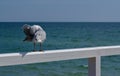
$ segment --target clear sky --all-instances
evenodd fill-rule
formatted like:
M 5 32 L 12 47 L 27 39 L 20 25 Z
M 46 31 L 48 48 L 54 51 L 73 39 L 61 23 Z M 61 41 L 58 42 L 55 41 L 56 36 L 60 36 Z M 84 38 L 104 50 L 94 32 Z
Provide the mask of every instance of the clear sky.
M 23 22 L 28 21 L 43 22 L 41 21 L 48 22 L 67 22 L 120 22 L 120 0 L 0 0 L 0 22 L 12 21 L 13 22 L 17 21 Z

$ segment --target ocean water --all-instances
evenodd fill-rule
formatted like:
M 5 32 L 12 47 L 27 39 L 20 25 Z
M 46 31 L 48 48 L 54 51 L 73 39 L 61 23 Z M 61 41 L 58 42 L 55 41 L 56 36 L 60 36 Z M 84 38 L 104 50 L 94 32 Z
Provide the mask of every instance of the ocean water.
M 43 45 L 43 49 L 46 50 L 64 49 L 77 48 L 91 47 L 100 46 L 119 45 L 120 45 L 120 23 L 107 23 L 93 22 L 0 22 L 0 53 L 4 53 L 21 52 L 29 52 L 33 50 L 33 43 L 29 42 L 25 42 L 21 41 L 25 38 L 25 36 L 21 28 L 24 24 L 31 24 L 29 25 L 37 24 L 41 25 L 46 32 L 47 34 L 47 38 Z M 0 76 L 87 76 L 88 73 L 87 69 L 88 71 L 87 59 L 79 59 L 75 60 L 71 60 L 54 62 L 42 63 L 33 64 L 21 65 L 14 66 L 0 67 Z M 120 74 L 120 56 L 118 55 L 116 56 L 112 56 L 102 57 L 102 76 L 119 76 Z M 37 49 L 39 49 L 39 45 L 38 43 Z

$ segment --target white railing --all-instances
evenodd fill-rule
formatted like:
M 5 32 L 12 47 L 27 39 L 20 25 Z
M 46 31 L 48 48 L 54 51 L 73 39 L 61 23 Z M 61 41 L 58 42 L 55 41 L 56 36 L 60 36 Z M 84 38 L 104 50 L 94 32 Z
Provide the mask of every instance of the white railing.
M 14 53 L 0 54 L 0 66 L 7 66 L 14 65 L 27 64 L 34 63 L 49 62 L 53 61 L 68 60 L 73 59 L 88 58 L 88 76 L 101 76 L 101 56 L 117 55 L 120 55 L 120 46 L 104 46 L 102 47 L 98 47 L 82 48 L 71 49 L 55 50 L 51 50 L 47 51 L 47 50 L 43 52 L 28 52 L 18 53 Z

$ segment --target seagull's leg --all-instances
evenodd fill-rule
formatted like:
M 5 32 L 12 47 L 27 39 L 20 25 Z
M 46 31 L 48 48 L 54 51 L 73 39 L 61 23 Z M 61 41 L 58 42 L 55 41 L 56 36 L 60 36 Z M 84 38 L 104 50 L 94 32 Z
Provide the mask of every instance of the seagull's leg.
M 40 43 L 40 50 L 38 51 L 43 51 L 42 48 L 42 43 Z
M 35 50 L 36 48 L 36 43 L 34 41 L 34 47 L 33 51 L 37 51 Z

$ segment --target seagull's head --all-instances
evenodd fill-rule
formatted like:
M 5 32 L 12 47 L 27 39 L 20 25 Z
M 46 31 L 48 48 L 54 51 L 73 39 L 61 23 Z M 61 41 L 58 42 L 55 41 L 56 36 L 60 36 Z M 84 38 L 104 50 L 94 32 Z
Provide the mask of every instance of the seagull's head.
M 26 24 L 24 25 L 23 25 L 22 29 L 25 30 L 30 29 L 32 27 L 30 25 Z

